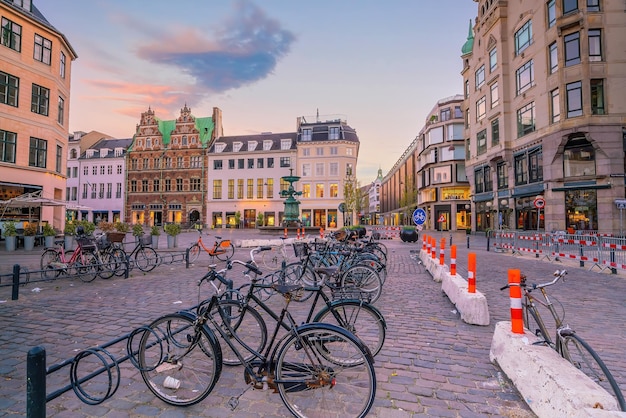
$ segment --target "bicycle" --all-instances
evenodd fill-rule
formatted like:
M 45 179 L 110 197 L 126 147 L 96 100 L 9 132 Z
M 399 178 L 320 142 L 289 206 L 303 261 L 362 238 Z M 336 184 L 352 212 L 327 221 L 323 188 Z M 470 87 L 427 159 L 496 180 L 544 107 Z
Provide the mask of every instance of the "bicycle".
M 626 411 L 626 403 L 619 387 L 613 376 L 599 356 L 591 346 L 586 342 L 568 325 L 564 323 L 565 313 L 561 304 L 561 314 L 557 310 L 552 299 L 548 296 L 546 288 L 555 284 L 561 279 L 565 281 L 566 270 L 557 270 L 552 274 L 556 277 L 550 282 L 539 284 L 526 284 L 526 276 L 522 275 L 519 286 L 523 289 L 523 301 L 522 305 L 524 325 L 531 332 L 540 339 L 534 345 L 545 345 L 557 351 L 562 357 L 584 373 L 608 392 L 613 393 L 621 411 Z M 556 326 L 556 332 L 555 339 L 553 339 L 538 309 L 538 305 L 546 308 L 553 318 Z M 543 300 L 537 298 L 531 293 L 535 290 L 540 290 Z M 500 288 L 503 290 L 509 288 L 510 284 Z
M 151 246 L 151 236 L 147 234 L 141 237 L 136 237 L 135 246 L 130 253 L 126 253 L 120 245 L 122 243 L 113 243 L 113 247 L 118 251 L 118 257 L 123 257 L 123 260 L 127 261 L 129 270 L 131 269 L 136 265 L 142 272 L 149 272 L 159 265 L 160 261 L 158 254 Z M 114 273 L 119 276 L 125 274 L 125 269 L 119 269 Z M 119 251 L 120 251 L 124 254 L 120 255 Z
M 200 250 L 202 249 L 212 257 L 216 257 L 219 261 L 228 261 L 234 256 L 234 246 L 230 240 L 223 239 L 219 236 L 215 236 L 216 240 L 211 248 L 206 247 L 202 241 L 202 229 L 197 229 L 199 234 L 198 241 L 191 246 L 188 251 L 189 255 L 189 262 L 195 262 L 200 254 Z
M 184 311 L 163 316 L 135 335 L 141 335 L 136 357 L 129 353 L 148 387 L 158 398 L 169 404 L 183 406 L 196 404 L 208 396 L 219 379 L 222 365 L 222 340 L 244 366 L 244 377 L 247 387 L 238 395 L 229 399 L 229 406 L 234 410 L 243 394 L 251 388 L 265 390 L 270 388 L 278 392 L 284 404 L 293 415 L 298 417 L 315 416 L 326 410 L 342 416 L 364 417 L 372 407 L 376 391 L 376 381 L 372 355 L 362 342 L 346 330 L 330 324 L 316 323 L 297 325 L 288 309 L 293 294 L 301 290 L 299 285 L 273 285 L 274 290 L 284 296 L 285 303 L 279 314 L 273 313 L 278 320 L 270 342 L 265 349 L 256 350 L 239 336 L 244 332 L 243 320 L 252 316 L 239 314 L 236 301 L 231 300 L 226 306 L 216 295 L 196 307 L 195 312 Z M 288 331 L 278 339 L 278 333 L 284 321 L 288 326 Z M 262 273 L 249 262 L 245 266 L 257 275 Z M 212 269 L 203 280 L 216 274 Z M 239 348 L 251 354 L 246 358 Z M 245 312 L 254 312 L 250 305 Z M 222 338 L 217 340 L 215 332 Z
M 263 253 L 262 258 L 262 263 L 264 267 L 271 271 L 275 271 L 280 269 L 286 265 L 290 258 L 287 253 L 286 237 L 280 237 L 282 243 L 278 246 L 271 246 L 269 251 Z
M 40 265 L 43 279 L 50 280 L 63 274 L 77 275 L 82 282 L 91 282 L 98 276 L 101 263 L 100 264 L 93 251 L 96 247 L 92 239 L 84 236 L 80 236 L 76 238 L 77 246 L 76 250 L 64 250 L 64 240 L 55 240 L 55 248 L 48 248 L 41 254 Z

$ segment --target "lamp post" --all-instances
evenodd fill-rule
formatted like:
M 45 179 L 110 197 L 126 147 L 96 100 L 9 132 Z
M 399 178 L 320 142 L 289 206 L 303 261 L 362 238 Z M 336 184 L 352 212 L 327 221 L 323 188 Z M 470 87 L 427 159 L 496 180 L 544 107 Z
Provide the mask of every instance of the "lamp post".
M 490 214 L 491 212 L 491 208 L 493 204 L 491 201 L 487 201 L 485 205 L 486 205 L 487 209 L 487 215 L 489 218 L 489 222 L 488 229 L 492 228 L 491 227 L 491 218 Z

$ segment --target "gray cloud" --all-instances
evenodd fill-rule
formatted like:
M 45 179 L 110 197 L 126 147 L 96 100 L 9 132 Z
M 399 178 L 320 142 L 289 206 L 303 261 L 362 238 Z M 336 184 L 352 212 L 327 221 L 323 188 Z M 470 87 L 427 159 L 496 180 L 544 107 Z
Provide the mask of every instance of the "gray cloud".
M 198 84 L 216 93 L 222 92 L 264 79 L 273 72 L 279 60 L 288 53 L 291 45 L 295 40 L 295 34 L 282 28 L 279 22 L 266 16 L 263 10 L 247 0 L 237 2 L 233 16 L 229 18 L 216 30 L 213 38 L 209 39 L 200 31 L 187 29 L 175 35 L 171 33 L 151 44 L 141 47 L 138 51 L 139 56 L 151 62 L 174 66 L 195 78 Z

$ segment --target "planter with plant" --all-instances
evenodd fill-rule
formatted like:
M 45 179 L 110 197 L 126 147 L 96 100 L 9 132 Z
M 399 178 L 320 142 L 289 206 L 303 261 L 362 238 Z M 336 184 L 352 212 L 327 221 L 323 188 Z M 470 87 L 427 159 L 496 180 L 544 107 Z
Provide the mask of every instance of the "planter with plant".
M 400 233 L 400 237 L 403 242 L 416 242 L 418 239 L 418 233 L 415 226 L 403 226 L 401 229 Z
M 56 235 L 56 231 L 53 226 L 48 223 L 46 223 L 43 227 L 44 243 L 46 248 L 49 248 L 54 246 L 54 239 Z
M 89 236 L 93 234 L 96 228 L 96 226 L 93 222 L 86 220 L 80 220 L 82 221 L 78 221 L 78 223 L 77 228 L 81 226 L 83 230 L 83 234 Z
M 34 223 L 29 223 L 29 225 L 24 228 L 24 249 L 27 251 L 32 251 L 34 248 L 35 240 L 35 236 L 37 233 L 37 225 Z
M 157 225 L 153 225 L 150 230 L 151 240 L 152 247 L 155 249 L 158 249 L 159 239 L 159 237 L 161 233 L 160 229 Z
M 14 251 L 16 247 L 16 243 L 17 229 L 14 221 L 5 221 L 4 224 L 4 230 L 3 234 L 5 241 L 5 247 L 6 251 Z
M 132 235 L 136 237 L 140 237 L 144 235 L 144 230 L 142 225 L 140 224 L 134 224 L 132 228 Z
M 241 220 L 241 215 L 240 211 L 237 211 L 235 214 L 234 221 L 235 219 L 235 228 L 239 228 Z
M 119 232 L 128 233 L 130 230 L 130 228 L 128 224 L 123 222 L 118 221 L 114 223 L 114 229 Z
M 103 221 L 102 221 L 98 224 L 98 228 L 104 233 L 112 232 L 114 229 L 114 224 L 109 222 Z
M 71 250 L 73 246 L 74 236 L 76 232 L 77 221 L 69 221 L 65 223 L 64 232 L 64 248 L 67 252 L 67 250 Z
M 177 246 L 177 237 L 181 232 L 181 228 L 180 224 L 176 223 L 169 223 L 164 226 L 164 230 L 167 235 L 167 242 L 168 248 L 173 248 Z

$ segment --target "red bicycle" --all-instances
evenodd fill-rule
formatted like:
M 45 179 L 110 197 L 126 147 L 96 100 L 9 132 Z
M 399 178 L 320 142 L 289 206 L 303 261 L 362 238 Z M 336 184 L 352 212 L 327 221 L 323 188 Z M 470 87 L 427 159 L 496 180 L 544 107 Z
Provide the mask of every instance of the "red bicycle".
M 194 262 L 199 257 L 201 248 L 212 257 L 216 257 L 218 260 L 227 261 L 233 257 L 235 249 L 231 241 L 224 239 L 219 236 L 215 236 L 216 240 L 212 247 L 205 246 L 202 241 L 202 230 L 198 229 L 199 236 L 198 241 L 189 248 L 189 262 Z
M 84 237 L 76 237 L 77 246 L 76 250 L 65 250 L 63 244 L 63 240 L 55 241 L 56 248 L 49 248 L 44 251 L 41 257 L 40 265 L 42 273 L 43 279 L 52 279 L 62 274 L 78 276 L 82 282 L 91 282 L 98 276 L 100 268 L 100 264 L 94 252 L 96 248 L 95 242 L 92 238 Z

